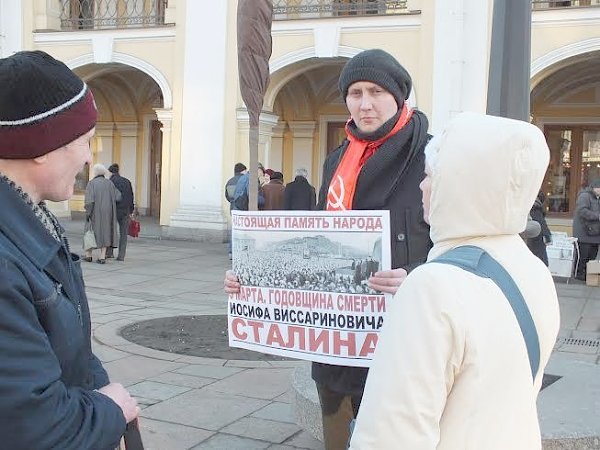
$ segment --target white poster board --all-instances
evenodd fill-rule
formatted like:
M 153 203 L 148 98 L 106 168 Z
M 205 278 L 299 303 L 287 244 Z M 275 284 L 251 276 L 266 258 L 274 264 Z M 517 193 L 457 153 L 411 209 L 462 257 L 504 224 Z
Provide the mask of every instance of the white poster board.
M 370 289 L 367 284 L 368 278 L 377 271 L 391 269 L 389 211 L 352 211 L 340 212 L 280 211 L 258 212 L 232 211 L 232 232 L 233 268 L 242 286 L 239 294 L 228 296 L 229 345 L 259 352 L 338 365 L 369 367 L 390 296 Z

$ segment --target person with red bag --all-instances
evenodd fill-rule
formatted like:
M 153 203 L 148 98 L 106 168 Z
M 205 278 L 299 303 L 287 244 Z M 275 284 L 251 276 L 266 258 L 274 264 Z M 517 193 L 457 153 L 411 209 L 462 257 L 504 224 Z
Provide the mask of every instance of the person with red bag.
M 117 213 L 117 221 L 119 225 L 119 241 L 117 261 L 124 261 L 126 253 L 127 241 L 128 235 L 133 235 L 130 221 L 134 210 L 134 196 L 131 183 L 128 179 L 120 175 L 119 170 L 119 165 L 114 162 L 108 169 L 112 175 L 110 179 L 118 190 L 121 192 L 122 199 L 116 203 Z M 113 257 L 112 249 L 111 247 L 107 253 L 107 258 Z M 137 224 L 137 232 L 139 235 L 139 221 Z

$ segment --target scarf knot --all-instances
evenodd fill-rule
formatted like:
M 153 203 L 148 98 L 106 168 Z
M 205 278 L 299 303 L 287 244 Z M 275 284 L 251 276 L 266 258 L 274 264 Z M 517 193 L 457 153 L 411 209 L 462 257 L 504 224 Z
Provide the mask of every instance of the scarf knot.
M 366 163 L 386 140 L 391 136 L 395 134 L 407 124 L 412 116 L 412 110 L 408 107 L 406 102 L 404 102 L 401 113 L 396 123 L 390 132 L 381 138 L 375 141 L 368 141 L 357 138 L 350 133 L 348 125 L 349 121 L 346 125 L 346 131 L 349 142 L 348 146 L 331 180 L 328 191 L 327 198 L 326 210 L 331 211 L 340 211 L 351 210 L 359 174 Z

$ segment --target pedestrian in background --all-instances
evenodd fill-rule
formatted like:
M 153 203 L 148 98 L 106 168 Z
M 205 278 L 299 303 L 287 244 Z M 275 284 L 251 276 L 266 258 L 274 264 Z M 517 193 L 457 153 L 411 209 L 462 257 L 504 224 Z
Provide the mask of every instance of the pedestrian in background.
M 548 265 L 548 258 L 546 248 L 547 245 L 551 244 L 552 240 L 552 235 L 545 218 L 544 204 L 545 200 L 545 194 L 540 190 L 529 213 L 531 219 L 538 223 L 540 226 L 540 233 L 536 236 L 528 239 L 527 244 L 533 254 L 542 260 L 547 267 Z
M 589 186 L 578 194 L 575 213 L 573 221 L 573 236 L 577 238 L 578 242 L 580 257 L 577 265 L 576 278 L 585 282 L 587 271 L 587 262 L 596 259 L 600 242 L 600 178 L 592 181 Z
M 0 202 L 3 211 L 0 215 L 0 407 L 0 425 L 1 447 L 12 450 L 87 449 L 111 450 L 117 447 L 127 424 L 140 414 L 136 402 L 120 384 L 110 382 L 107 373 L 91 350 L 90 314 L 78 255 L 71 253 L 64 230 L 45 202 L 61 202 L 72 198 L 76 175 L 91 161 L 90 142 L 95 130 L 97 112 L 91 91 L 70 69 L 43 51 L 17 53 L 0 60 Z
M 519 234 L 525 227 L 527 214 L 537 194 L 549 161 L 549 150 L 543 133 L 535 126 L 525 122 L 471 113 L 457 115 L 427 148 L 426 176 L 421 184 L 424 220 L 430 223 L 433 245 L 427 262 L 411 272 L 399 288 L 386 313 L 350 446 L 351 450 L 394 449 L 426 450 L 441 449 L 529 450 L 542 449 L 536 402 L 545 369 L 555 343 L 560 323 L 558 299 L 552 276 L 543 263 L 529 251 Z M 506 274 L 504 280 L 513 281 L 523 300 L 521 312 L 514 311 L 492 272 L 488 277 L 476 271 L 492 258 Z M 465 253 L 460 261 L 466 269 L 437 261 L 455 249 L 469 250 L 473 256 L 474 268 Z M 528 325 L 524 312 L 530 313 Z M 506 199 L 491 203 L 490 199 Z M 514 291 L 509 291 L 516 303 Z
M 234 165 L 234 176 L 232 177 L 226 182 L 224 192 L 225 190 L 225 197 L 229 204 L 230 211 L 236 209 L 234 203 L 237 184 L 239 180 L 247 171 L 247 167 L 242 163 L 239 162 Z M 228 233 L 228 256 L 231 261 L 232 258 L 232 231 L 230 226 Z
M 284 210 L 284 192 L 286 188 L 283 183 L 283 173 L 274 170 L 270 177 L 270 181 L 262 187 L 265 200 L 263 210 Z
M 100 251 L 99 257 L 96 261 L 101 264 L 105 264 L 107 249 L 114 247 L 117 241 L 117 216 L 116 203 L 121 200 L 121 194 L 112 182 L 105 177 L 109 173 L 103 164 L 97 164 L 92 167 L 93 179 L 88 184 L 86 188 L 84 200 L 84 205 L 86 213 L 86 220 L 84 232 L 93 231 L 97 247 Z M 86 249 L 86 254 L 85 261 L 92 262 L 92 249 Z
M 248 171 L 245 171 L 240 177 L 236 185 L 233 197 L 232 209 L 247 211 L 249 204 L 249 181 L 250 177 Z M 258 181 L 257 180 L 258 188 L 258 208 L 262 210 L 265 200 L 262 188 L 262 181 L 264 181 L 264 168 L 262 164 L 258 163 L 257 175 Z
M 238 182 L 241 176 L 247 172 L 246 166 L 242 163 L 236 163 L 234 167 L 234 176 L 229 179 L 226 183 L 225 188 L 225 196 L 226 200 L 230 203 L 230 210 L 233 209 L 233 203 L 235 191 Z
M 107 169 L 111 173 L 110 180 L 115 186 L 121 194 L 121 200 L 116 202 L 116 208 L 117 220 L 119 228 L 118 255 L 116 261 L 124 261 L 126 253 L 129 225 L 131 217 L 134 212 L 134 196 L 132 186 L 130 180 L 120 175 L 119 170 L 119 165 L 114 163 Z M 106 258 L 113 258 L 113 248 L 108 246 Z
M 308 172 L 305 168 L 300 168 L 295 171 L 295 177 L 294 181 L 287 184 L 285 188 L 284 197 L 284 210 L 315 210 L 316 206 L 316 195 L 315 188 L 307 181 Z

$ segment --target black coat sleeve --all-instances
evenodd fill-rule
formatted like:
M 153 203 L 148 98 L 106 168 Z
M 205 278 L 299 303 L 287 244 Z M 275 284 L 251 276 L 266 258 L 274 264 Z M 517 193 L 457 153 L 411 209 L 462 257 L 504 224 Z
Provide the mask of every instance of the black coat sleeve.
M 291 190 L 292 192 L 291 183 L 287 184 L 285 189 L 284 192 L 284 210 L 291 210 L 291 199 L 292 195 Z
M 31 293 L 25 277 L 11 262 L 0 260 L 0 355 L 0 418 L 0 432 L 4 448 L 16 450 L 53 448 L 67 450 L 115 448 L 125 429 L 125 419 L 119 406 L 106 396 L 95 391 L 65 385 L 61 380 L 61 368 L 44 330 L 40 325 L 34 304 L 30 300 Z
M 90 372 L 93 377 L 93 383 L 94 389 L 98 389 L 107 385 L 110 383 L 109 377 L 106 371 L 99 360 L 94 354 L 90 354 L 89 367 Z
M 551 241 L 552 235 L 551 237 L 551 232 L 549 228 L 545 219 L 544 214 L 542 208 L 531 208 L 530 215 L 532 219 L 540 224 L 541 230 L 540 234 L 547 240 L 545 241 Z

